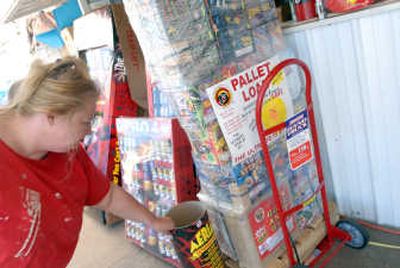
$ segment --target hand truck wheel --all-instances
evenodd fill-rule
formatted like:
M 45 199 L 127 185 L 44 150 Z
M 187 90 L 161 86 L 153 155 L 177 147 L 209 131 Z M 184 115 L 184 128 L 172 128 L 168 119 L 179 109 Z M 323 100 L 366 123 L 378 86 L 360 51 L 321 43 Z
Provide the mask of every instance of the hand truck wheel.
M 357 223 L 351 220 L 345 219 L 347 220 L 339 220 L 336 226 L 350 235 L 351 239 L 344 244 L 347 246 L 356 249 L 361 249 L 368 245 L 369 240 L 369 236 L 368 232 L 364 227 Z

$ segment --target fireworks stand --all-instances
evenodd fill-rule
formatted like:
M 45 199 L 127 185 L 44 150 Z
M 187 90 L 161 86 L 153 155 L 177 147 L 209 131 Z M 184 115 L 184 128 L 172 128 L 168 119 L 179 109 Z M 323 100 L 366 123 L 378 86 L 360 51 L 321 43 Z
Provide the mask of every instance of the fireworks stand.
M 357 249 L 364 247 L 368 241 L 368 235 L 363 229 L 350 221 L 340 220 L 334 204 L 328 202 L 326 186 L 321 161 L 311 93 L 311 75 L 305 63 L 295 59 L 288 59 L 287 50 L 273 0 L 238 0 L 148 1 L 125 0 L 113 5 L 126 15 L 122 31 L 125 35 L 121 47 L 110 49 L 102 45 L 86 45 L 89 40 L 76 26 L 75 38 L 82 35 L 86 48 L 79 55 L 86 60 L 93 76 L 111 76 L 107 78 L 99 77 L 109 89 L 98 104 L 97 131 L 88 144 L 89 154 L 107 175 L 158 216 L 163 216 L 179 202 L 198 199 L 205 204 L 222 252 L 228 257 L 227 265 L 251 268 L 277 268 L 325 266 L 344 244 Z M 158 233 L 141 223 L 125 221 L 126 236 L 137 245 L 177 267 L 181 266 L 169 235 Z M 125 72 L 138 73 L 138 65 L 142 76 L 148 74 L 148 83 L 150 115 L 175 118 L 131 118 L 139 113 L 137 104 L 130 101 L 131 91 L 143 86 L 144 79 L 130 79 Z M 362 8 L 376 1 L 357 1 L 351 4 L 344 1 L 299 1 L 303 6 L 325 2 L 321 7 L 324 17 L 326 12 L 340 13 Z M 313 13 L 303 18 L 313 20 L 319 13 Z M 127 50 L 124 46 L 133 42 L 138 45 Z M 323 40 L 323 38 L 304 38 L 308 41 Z M 120 50 L 125 48 L 125 64 Z M 196 167 L 198 179 L 193 172 L 193 163 Z M 110 37 L 103 31 L 102 39 Z M 140 83 L 133 87 L 132 81 Z

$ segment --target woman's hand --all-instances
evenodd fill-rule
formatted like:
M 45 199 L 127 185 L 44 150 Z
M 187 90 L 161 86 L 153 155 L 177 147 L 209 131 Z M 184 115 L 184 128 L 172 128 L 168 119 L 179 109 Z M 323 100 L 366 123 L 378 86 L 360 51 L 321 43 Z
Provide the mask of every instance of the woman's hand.
M 168 217 L 155 217 L 153 221 L 152 220 L 151 225 L 156 231 L 161 232 L 166 232 L 172 230 L 175 226 L 175 225 L 172 219 Z
M 111 213 L 125 219 L 142 222 L 149 225 L 157 231 L 166 232 L 171 230 L 176 226 L 170 217 L 157 217 L 145 207 L 124 190 L 120 187 L 112 184 L 108 193 L 96 206 Z

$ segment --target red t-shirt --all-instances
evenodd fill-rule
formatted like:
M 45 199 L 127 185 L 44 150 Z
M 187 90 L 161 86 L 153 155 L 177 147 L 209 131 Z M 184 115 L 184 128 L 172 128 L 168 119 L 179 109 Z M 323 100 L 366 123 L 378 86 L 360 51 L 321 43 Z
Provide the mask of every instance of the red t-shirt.
M 44 160 L 33 160 L 22 157 L 16 154 L 0 140 L 0 267 L 66 267 L 71 258 L 76 247 L 82 223 L 82 214 L 84 205 L 94 205 L 101 201 L 109 190 L 109 183 L 104 176 L 94 165 L 81 147 L 73 154 L 49 153 Z

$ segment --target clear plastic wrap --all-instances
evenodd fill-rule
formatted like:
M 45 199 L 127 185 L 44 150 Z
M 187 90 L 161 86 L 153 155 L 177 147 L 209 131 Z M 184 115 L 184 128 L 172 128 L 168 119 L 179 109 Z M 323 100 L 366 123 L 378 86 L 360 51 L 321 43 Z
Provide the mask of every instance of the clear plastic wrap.
M 207 205 L 207 209 L 211 215 L 217 218 L 219 228 L 228 235 L 218 237 L 221 248 L 229 256 L 233 259 L 238 261 L 240 267 L 247 268 L 258 268 L 269 267 L 276 257 L 283 252 L 284 248 L 282 230 L 279 225 L 279 220 L 273 199 L 271 190 L 263 192 L 263 196 L 256 202 L 242 211 L 225 206 L 224 203 L 214 200 L 203 194 L 199 194 L 199 199 Z M 280 188 L 281 192 L 286 194 L 284 197 L 284 205 L 287 209 L 292 202 L 287 183 L 281 183 Z M 287 220 L 287 226 L 292 232 L 294 240 L 298 235 L 293 217 Z M 234 257 L 231 257 L 232 253 Z
M 283 121 L 279 120 L 275 122 L 272 111 L 283 110 L 273 98 L 265 98 L 262 110 L 262 119 L 263 127 L 269 129 L 283 122 L 285 127 L 266 136 L 264 142 L 268 144 L 269 154 L 276 182 L 280 183 L 284 181 L 288 183 L 292 200 L 292 207 L 303 204 L 303 208 L 294 214 L 296 225 L 299 230 L 305 229 L 315 224 L 317 220 L 322 218 L 322 210 L 321 195 L 317 193 L 321 186 L 319 182 L 313 139 L 317 138 L 312 135 L 306 99 L 306 85 L 304 73 L 297 65 L 288 65 L 272 80 L 269 90 L 279 85 L 286 83 L 291 98 L 292 112 L 287 112 Z
M 169 95 L 174 102 L 176 113 L 192 144 L 193 156 L 200 179 L 202 191 L 214 198 L 236 206 L 241 209 L 255 202 L 260 192 L 267 190 L 269 186 L 268 179 L 259 148 L 239 163 L 232 160 L 232 154 L 210 100 L 208 89 L 269 59 L 284 49 L 284 43 L 280 26 L 275 11 L 274 0 L 244 0 L 222 1 L 211 0 L 177 1 L 143 1 L 124 0 L 125 10 L 141 45 L 152 80 L 156 81 L 158 90 Z M 255 112 L 255 98 L 248 105 L 248 111 Z M 259 140 L 255 135 L 248 138 Z

